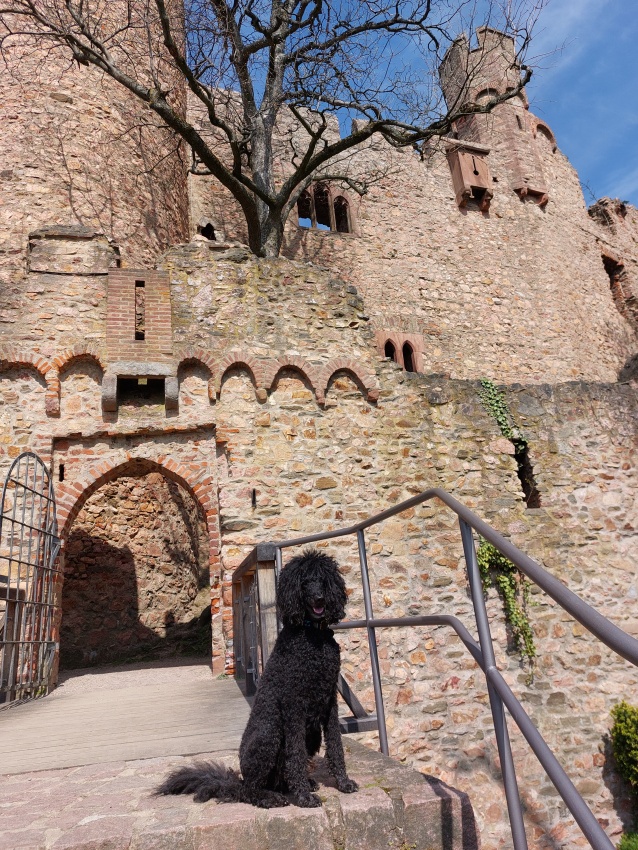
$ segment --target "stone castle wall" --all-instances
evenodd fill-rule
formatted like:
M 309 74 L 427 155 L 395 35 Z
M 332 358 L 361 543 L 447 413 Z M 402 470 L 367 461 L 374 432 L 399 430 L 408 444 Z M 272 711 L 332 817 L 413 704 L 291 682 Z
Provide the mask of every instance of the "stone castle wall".
M 0 119 L 4 130 L 0 144 L 0 226 L 2 233 L 0 248 L 0 271 L 3 275 L 3 310 L 11 311 L 14 305 L 5 301 L 22 269 L 29 234 L 43 226 L 77 224 L 100 230 L 119 246 L 125 265 L 150 266 L 159 251 L 184 239 L 189 228 L 185 153 L 170 133 L 159 127 L 146 106 L 94 69 L 82 68 L 61 55 L 57 59 L 44 49 L 14 42 L 4 48 L 7 61 L 0 83 Z M 173 81 L 173 91 L 179 92 L 179 86 Z M 185 109 L 183 84 L 181 98 Z
M 493 196 L 487 211 L 471 200 L 460 210 L 443 142 L 425 158 L 376 146 L 360 151 L 360 168 L 382 171 L 363 199 L 348 193 L 353 233 L 318 232 L 287 222 L 285 259 L 259 262 L 242 247 L 199 238 L 158 253 L 181 240 L 188 227 L 182 161 L 168 158 L 163 174 L 138 178 L 151 144 L 109 135 L 136 118 L 134 105 L 74 69 L 38 88 L 36 69 L 26 62 L 23 79 L 3 78 L 7 119 L 18 129 L 7 145 L 1 215 L 6 234 L 0 315 L 0 474 L 25 448 L 37 451 L 53 467 L 65 552 L 67 608 L 62 623 L 63 653 L 76 651 L 95 597 L 108 593 L 108 560 L 117 564 L 127 606 L 92 624 L 89 642 L 99 654 L 113 617 L 137 642 L 165 637 L 170 618 L 183 623 L 199 612 L 193 570 L 209 571 L 214 671 L 233 670 L 231 574 L 255 543 L 347 525 L 434 485 L 446 488 L 630 634 L 638 635 L 635 476 L 638 423 L 634 297 L 637 285 L 637 211 L 609 201 L 587 216 L 576 174 L 522 99 L 458 131 L 488 165 Z M 392 752 L 472 793 L 486 848 L 508 846 L 507 821 L 484 682 L 452 633 L 436 628 L 425 633 L 390 631 L 378 634 Z M 610 707 L 635 689 L 635 674 L 542 596 L 536 593 L 529 611 L 539 652 L 533 682 L 512 649 L 497 598 L 489 599 L 500 668 L 600 819 L 614 836 L 629 819 L 626 796 L 616 780 L 605 741 Z M 367 533 L 376 614 L 452 612 L 473 629 L 457 521 L 431 502 Z M 514 748 L 529 830 L 536 846 L 584 844 L 536 762 L 514 732 Z M 512 446 L 480 403 L 478 379 L 487 376 L 504 386 L 513 417 L 527 441 L 542 506 L 526 509 Z M 246 241 L 236 206 L 205 177 L 189 177 L 191 231 L 210 220 L 219 237 Z M 344 672 L 368 709 L 373 706 L 364 635 L 343 634 Z M 329 546 L 341 563 L 350 592 L 349 617 L 363 615 L 358 560 L 352 541 L 340 540 Z M 147 339 L 135 340 L 137 270 L 144 268 L 159 307 Z M 381 354 L 386 339 L 413 344 L 418 373 L 408 373 Z M 164 396 L 117 395 L 118 381 L 156 380 L 164 381 Z M 198 553 L 188 576 L 178 576 L 171 551 L 182 561 L 190 539 Z M 171 492 L 189 504 L 183 515 L 168 505 Z M 137 514 L 143 553 L 131 543 Z M 159 527 L 168 529 L 156 555 Z
M 74 356 L 60 372 L 60 416 L 46 413 L 47 380 L 32 366 L 7 361 L 1 374 L 2 470 L 22 448 L 35 448 L 53 467 L 69 568 L 95 555 L 105 536 L 88 517 L 106 518 L 115 498 L 128 517 L 121 490 L 142 465 L 157 477 L 157 488 L 175 482 L 191 494 L 205 518 L 209 545 L 215 670 L 232 663 L 230 575 L 256 541 L 279 539 L 350 524 L 430 486 L 441 486 L 460 499 L 619 625 L 637 636 L 635 455 L 638 444 L 638 409 L 633 385 L 601 382 L 529 383 L 509 387 L 506 394 L 515 420 L 527 439 L 542 506 L 526 510 L 512 447 L 480 403 L 477 382 L 409 373 L 379 357 L 365 302 L 348 283 L 315 266 L 283 260 L 258 262 L 242 249 L 212 250 L 207 242 L 197 241 L 169 252 L 160 265 L 170 274 L 174 357 L 179 363 L 179 406 L 170 412 L 161 404 L 125 403 L 109 416 L 101 411 L 100 349 L 106 345 L 106 321 L 93 342 L 95 354 Z M 392 752 L 473 793 L 486 848 L 509 841 L 484 682 L 452 633 L 435 628 L 424 633 L 380 632 L 379 643 Z M 489 598 L 500 668 L 598 816 L 614 834 L 629 817 L 604 744 L 612 704 L 631 695 L 636 676 L 539 593 L 529 611 L 539 652 L 533 683 L 509 643 L 498 599 Z M 430 503 L 367 533 L 375 612 L 382 615 L 453 612 L 474 631 L 456 518 Z M 537 764 L 514 733 L 514 749 L 531 835 L 577 846 L 583 843 Z M 345 673 L 367 708 L 373 707 L 364 635 L 341 635 Z M 342 565 L 350 592 L 349 617 L 364 614 L 354 542 L 340 539 L 329 546 Z M 55 361 L 64 342 L 52 319 L 40 318 Z M 124 557 L 128 543 L 109 535 L 110 559 Z M 66 275 L 60 285 L 81 293 L 84 276 Z M 36 290 L 48 271 L 29 272 Z M 75 550 L 76 534 L 81 533 L 86 556 Z M 158 595 L 154 618 L 165 616 Z M 108 274 L 95 275 L 106 291 Z
M 412 151 L 398 152 L 377 147 L 361 153 L 360 171 L 382 167 L 387 173 L 361 198 L 348 193 L 355 232 L 347 234 L 305 229 L 289 218 L 284 254 L 331 268 L 363 295 L 370 320 L 380 339 L 396 337 L 413 341 L 423 372 L 445 373 L 457 378 L 478 378 L 488 375 L 498 381 L 552 382 L 578 379 L 614 381 L 629 358 L 636 353 L 636 332 L 614 301 L 601 255 L 610 234 L 587 214 L 576 172 L 527 110 L 520 108 L 525 128 L 512 127 L 514 106 L 483 119 L 489 126 L 492 147 L 487 157 L 494 195 L 488 212 L 482 213 L 474 203 L 461 210 L 456 203 L 449 165 L 442 149 L 435 149 L 424 162 Z M 541 165 L 550 200 L 542 207 L 531 193 L 521 198 L 512 187 L 520 170 L 512 160 L 510 139 L 527 136 Z M 192 177 L 192 197 L 200 210 L 207 205 L 222 224 L 226 238 L 246 239 L 236 207 L 218 192 L 208 178 Z M 628 273 L 635 282 L 636 243 L 629 238 L 623 254 Z

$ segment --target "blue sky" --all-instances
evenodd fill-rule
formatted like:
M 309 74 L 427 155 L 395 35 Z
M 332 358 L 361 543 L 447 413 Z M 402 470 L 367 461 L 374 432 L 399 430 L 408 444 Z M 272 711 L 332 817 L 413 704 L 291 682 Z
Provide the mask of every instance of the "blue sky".
M 527 88 L 531 110 L 549 124 L 554 132 L 559 146 L 577 170 L 583 184 L 587 184 L 596 197 L 618 197 L 638 207 L 638 3 L 634 0 L 549 0 L 539 19 L 529 57 L 536 68 L 534 76 Z M 589 206 L 593 201 L 590 192 L 584 185 L 585 200 Z

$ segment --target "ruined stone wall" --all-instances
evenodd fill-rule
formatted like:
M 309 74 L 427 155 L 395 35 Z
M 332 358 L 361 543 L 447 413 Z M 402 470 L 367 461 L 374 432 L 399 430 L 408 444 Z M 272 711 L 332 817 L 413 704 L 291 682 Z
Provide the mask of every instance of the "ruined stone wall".
M 348 192 L 356 232 L 348 234 L 304 229 L 289 218 L 286 235 L 285 255 L 330 267 L 363 294 L 369 317 L 380 336 L 413 334 L 424 372 L 442 372 L 458 378 L 490 377 L 504 381 L 615 380 L 627 359 L 635 353 L 635 331 L 616 308 L 600 257 L 599 228 L 588 216 L 576 174 L 549 136 L 523 108 L 524 130 L 509 126 L 507 138 L 529 134 L 549 197 L 545 207 L 538 204 L 539 196 L 529 194 L 521 198 L 513 189 L 523 167 L 512 156 L 509 144 L 499 142 L 506 130 L 498 125 L 514 121 L 514 106 L 489 119 L 492 149 L 487 157 L 494 195 L 488 212 L 481 213 L 475 204 L 459 210 L 456 202 L 449 165 L 441 149 L 422 162 L 414 152 L 367 151 L 360 154 L 373 167 L 385 160 L 388 175 L 373 185 L 362 199 Z M 191 193 L 214 209 L 223 207 L 225 236 L 245 239 L 238 210 L 218 193 L 210 180 L 193 177 Z
M 188 228 L 188 208 L 184 152 L 173 136 L 153 118 L 148 108 L 121 87 L 92 68 L 83 68 L 46 48 L 16 41 L 5 45 L 6 62 L 0 83 L 0 120 L 4 129 L 0 146 L 0 203 L 2 298 L 0 310 L 10 309 L 14 306 L 5 289 L 20 278 L 29 234 L 45 225 L 78 224 L 100 230 L 119 245 L 123 264 L 130 266 L 151 266 L 158 251 L 185 238 Z M 175 79 L 171 86 L 179 107 L 186 94 Z
M 637 635 L 635 458 L 638 441 L 638 413 L 633 385 L 598 382 L 519 383 L 505 389 L 514 419 L 527 439 L 541 498 L 541 508 L 526 510 L 513 449 L 480 403 L 477 383 L 438 374 L 408 374 L 390 361 L 380 361 L 367 303 L 347 282 L 318 267 L 286 260 L 257 261 L 242 249 L 216 250 L 213 243 L 197 241 L 169 252 L 159 265 L 170 273 L 174 359 L 179 380 L 179 408 L 170 411 L 160 404 L 123 404 L 111 415 L 100 410 L 102 371 L 97 356 L 75 355 L 60 374 L 59 416 L 47 415 L 47 370 L 27 344 L 21 362 L 6 361 L 1 377 L 2 471 L 22 448 L 33 447 L 53 466 L 62 528 L 71 545 L 75 531 L 112 510 L 111 495 L 123 511 L 132 464 L 139 463 L 188 489 L 207 516 L 215 663 L 232 665 L 230 578 L 234 569 L 257 541 L 279 539 L 350 524 L 426 488 L 439 485 L 460 499 L 622 627 Z M 473 793 L 486 848 L 509 844 L 484 682 L 452 633 L 435 630 L 379 633 L 379 645 L 392 752 Z M 500 667 L 598 816 L 617 834 L 626 811 L 604 744 L 611 706 L 635 689 L 635 674 L 538 593 L 529 612 L 539 650 L 534 679 L 508 647 L 508 634 L 497 598 L 489 598 Z M 457 521 L 446 509 L 429 503 L 368 532 L 374 611 L 380 615 L 453 612 L 473 630 Z M 514 734 L 514 747 L 531 834 L 575 847 L 583 843 L 537 764 Z M 363 634 L 341 635 L 345 673 L 368 709 L 374 707 Z M 341 562 L 350 592 L 349 617 L 364 614 L 357 555 L 352 541 L 339 540 L 328 546 Z M 50 363 L 56 361 L 66 338 L 56 330 L 59 317 L 39 310 L 38 297 L 52 298 L 46 287 L 31 300 Z M 105 317 L 93 325 L 98 353 L 107 333 Z M 66 285 L 83 292 L 84 275 L 67 275 Z M 31 271 L 28 278 L 40 282 L 47 271 Z
M 108 246 L 96 235 L 78 239 L 37 237 L 21 309 L 14 313 L 0 375 L 1 469 L 23 448 L 35 448 L 53 466 L 63 529 L 73 551 L 74 533 L 108 514 L 111 496 L 123 511 L 132 462 L 141 462 L 192 492 L 206 515 L 215 658 L 232 665 L 230 577 L 253 544 L 350 524 L 430 486 L 441 486 L 463 501 L 622 627 L 636 635 L 635 462 L 638 429 L 635 390 L 630 384 L 596 381 L 540 383 L 540 372 L 559 374 L 572 354 L 560 347 L 558 316 L 547 308 L 555 333 L 551 349 L 537 351 L 534 377 L 506 389 L 511 411 L 528 442 L 542 507 L 526 510 L 512 447 L 479 402 L 477 382 L 449 377 L 456 361 L 440 352 L 440 374 L 414 375 L 379 357 L 373 324 L 374 278 L 366 299 L 343 277 L 304 262 L 254 260 L 244 249 L 221 250 L 202 240 L 170 251 L 159 265 L 170 274 L 174 363 L 179 382 L 178 408 L 170 411 L 160 404 L 121 404 L 113 414 L 101 411 Z M 485 688 L 475 666 L 452 635 L 439 628 L 422 634 L 389 631 L 379 637 L 392 752 L 473 793 L 486 848 L 508 840 Z M 539 649 L 534 682 L 508 647 L 507 630 L 496 598 L 489 599 L 501 668 L 598 816 L 616 833 L 627 810 L 604 745 L 610 707 L 635 689 L 635 675 L 539 594 L 529 612 Z M 367 533 L 375 610 L 378 614 L 453 612 L 473 628 L 456 519 L 440 507 L 428 504 Z M 515 735 L 514 747 L 532 834 L 575 846 L 582 843 L 540 770 Z M 373 708 L 365 639 L 353 633 L 341 637 L 345 673 L 366 705 Z M 357 554 L 351 541 L 329 545 L 342 564 L 350 592 L 349 616 L 363 614 Z M 603 375 L 602 332 L 586 356 L 583 342 L 581 371 Z M 450 340 L 466 323 L 472 295 L 446 311 Z M 606 321 L 624 322 L 614 305 L 605 313 L 610 283 L 602 279 L 600 301 Z M 500 361 L 495 377 L 505 382 L 515 365 Z M 522 374 L 527 360 L 516 361 L 511 336 L 505 335 L 507 351 Z M 526 216 L 549 214 L 514 198 Z M 445 277 L 434 250 L 429 275 Z M 356 244 L 356 236 L 325 234 L 325 239 Z M 476 227 L 493 219 L 454 211 L 465 221 L 475 216 Z M 63 301 L 71 301 L 73 316 L 57 313 Z M 308 233 L 303 238 L 319 243 L 324 234 Z M 403 302 L 396 295 L 396 316 L 402 316 Z M 76 256 L 68 245 L 84 245 Z M 58 408 L 47 403 L 57 392 Z
M 633 331 L 616 310 L 599 257 L 594 231 L 585 209 L 576 176 L 564 156 L 546 145 L 544 164 L 550 199 L 543 209 L 529 198 L 521 200 L 510 187 L 508 170 L 496 151 L 488 157 L 495 193 L 488 213 L 456 207 L 448 164 L 441 155 L 423 163 L 411 154 L 395 155 L 396 170 L 390 183 L 373 187 L 357 206 L 358 235 L 296 231 L 292 254 L 334 266 L 364 294 L 371 319 L 378 330 L 406 332 L 422 336 L 422 371 L 443 372 L 462 379 L 488 375 L 498 381 L 559 381 L 573 379 L 614 380 L 634 345 Z
M 620 199 L 602 198 L 588 210 L 591 220 L 596 226 L 596 235 L 602 263 L 609 280 L 611 294 L 617 309 L 638 336 L 638 210 Z M 638 342 L 635 338 L 630 356 L 618 375 L 621 380 L 635 379 L 638 374 Z

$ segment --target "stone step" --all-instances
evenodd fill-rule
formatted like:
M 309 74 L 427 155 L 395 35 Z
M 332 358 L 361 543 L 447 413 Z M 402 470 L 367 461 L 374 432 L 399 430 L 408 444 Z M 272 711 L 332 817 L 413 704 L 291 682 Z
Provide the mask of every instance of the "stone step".
M 338 793 L 322 759 L 317 758 L 315 772 L 324 806 L 316 809 L 284 808 L 261 810 L 244 804 L 196 803 L 188 796 L 154 797 L 152 791 L 170 769 L 190 762 L 192 758 L 166 757 L 3 776 L 0 812 L 0 850 L 211 850 L 222 847 L 227 850 L 384 850 L 407 848 L 418 850 L 473 850 L 480 846 L 473 811 L 467 795 L 348 739 L 344 742 L 349 775 L 359 783 L 360 791 L 349 795 Z M 236 753 L 212 754 L 214 758 L 229 764 L 237 763 Z

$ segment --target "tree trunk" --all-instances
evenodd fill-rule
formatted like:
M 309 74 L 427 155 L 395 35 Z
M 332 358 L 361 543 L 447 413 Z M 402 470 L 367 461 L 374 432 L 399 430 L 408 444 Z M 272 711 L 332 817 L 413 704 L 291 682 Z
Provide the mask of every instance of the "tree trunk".
M 284 226 L 280 210 L 271 210 L 262 225 L 261 232 L 261 248 L 260 255 L 269 258 L 275 258 L 279 256 L 282 247 Z

